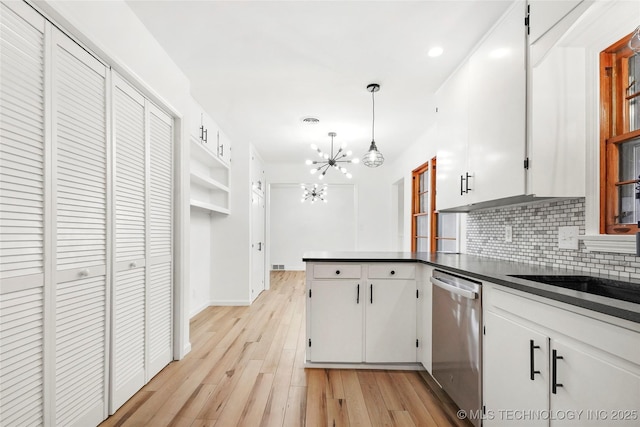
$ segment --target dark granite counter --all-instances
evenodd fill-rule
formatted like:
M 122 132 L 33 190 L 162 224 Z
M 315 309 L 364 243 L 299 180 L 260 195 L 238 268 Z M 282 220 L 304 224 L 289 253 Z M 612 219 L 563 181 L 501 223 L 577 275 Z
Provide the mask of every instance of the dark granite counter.
M 310 252 L 303 255 L 303 262 L 357 262 L 361 263 L 380 262 L 415 262 L 430 265 L 454 273 L 515 289 L 620 318 L 635 322 L 640 324 L 640 304 L 615 299 L 518 278 L 510 277 L 510 275 L 585 275 L 609 279 L 620 280 L 619 278 L 573 270 L 559 269 L 536 266 L 527 264 L 462 254 L 452 254 L 409 252 Z M 632 285 L 640 287 L 640 281 L 624 280 Z

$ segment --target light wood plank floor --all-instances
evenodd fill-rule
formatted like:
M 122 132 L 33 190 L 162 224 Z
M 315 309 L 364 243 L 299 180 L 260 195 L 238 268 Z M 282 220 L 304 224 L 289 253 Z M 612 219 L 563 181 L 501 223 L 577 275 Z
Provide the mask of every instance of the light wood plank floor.
M 468 426 L 455 417 L 455 406 L 426 373 L 405 371 L 343 370 L 304 369 L 305 318 L 304 272 L 273 272 L 271 279 L 271 289 L 262 293 L 251 307 L 209 307 L 191 320 L 190 328 L 192 351 L 181 361 L 171 363 L 112 416 L 103 422 L 100 426 L 173 426 L 192 427 L 211 426 L 222 427 L 243 426 L 256 427 L 279 426 Z

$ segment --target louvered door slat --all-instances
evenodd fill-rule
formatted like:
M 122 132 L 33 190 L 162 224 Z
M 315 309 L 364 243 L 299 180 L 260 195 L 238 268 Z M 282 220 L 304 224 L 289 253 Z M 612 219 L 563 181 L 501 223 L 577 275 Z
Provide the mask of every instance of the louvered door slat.
M 171 260 L 172 253 L 173 223 L 173 120 L 167 115 L 151 105 L 149 114 L 150 150 L 150 181 L 149 204 L 150 208 L 149 235 L 149 257 L 150 261 L 148 285 L 148 349 L 149 357 L 148 378 L 152 377 L 172 359 L 172 304 L 173 266 Z
M 113 128 L 115 147 L 115 257 L 117 269 L 115 275 L 114 291 L 112 352 L 113 356 L 111 378 L 112 384 L 110 413 L 114 412 L 144 385 L 146 364 L 145 353 L 146 271 L 144 264 L 146 253 L 146 224 L 147 220 L 146 197 L 146 124 L 145 101 L 142 96 L 118 76 L 114 76 L 113 99 Z
M 1 3 L 0 11 L 0 284 L 6 279 L 14 279 L 12 288 L 21 289 L 0 294 L 0 425 L 41 425 L 44 421 L 43 401 L 44 363 L 43 339 L 44 333 L 44 302 L 43 298 L 44 272 L 44 189 L 43 185 L 44 169 L 44 19 L 32 11 L 21 17 L 12 9 L 21 10 L 26 6 L 22 4 L 9 5 Z
M 106 399 L 105 395 L 107 279 L 105 275 L 107 256 L 107 162 L 106 92 L 105 67 L 60 32 L 54 30 L 53 79 L 53 121 L 55 154 L 56 234 L 56 264 L 58 280 L 55 296 L 55 424 L 67 426 L 96 424 L 102 421 Z M 75 272 L 87 268 L 88 276 L 83 278 Z
M 40 425 L 43 421 L 43 410 L 42 406 L 43 398 L 43 338 L 44 330 L 43 307 L 43 290 L 41 286 L 36 288 L 0 295 L 0 324 L 2 328 L 0 335 L 0 419 L 0 425 L 17 425 L 27 418 L 32 417 Z

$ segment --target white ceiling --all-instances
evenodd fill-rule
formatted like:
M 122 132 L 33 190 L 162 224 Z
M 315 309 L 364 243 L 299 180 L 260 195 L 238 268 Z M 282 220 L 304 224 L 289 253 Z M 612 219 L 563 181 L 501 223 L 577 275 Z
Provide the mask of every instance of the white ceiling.
M 376 94 L 375 142 L 388 161 L 392 161 L 402 149 L 416 141 L 428 128 L 434 117 L 433 93 L 509 5 L 508 1 L 243 1 L 230 1 L 127 1 L 132 9 L 191 81 L 193 95 L 233 141 L 246 141 L 254 144 L 267 162 L 302 162 L 313 154 L 308 145 L 315 142 L 323 149 L 329 148 L 329 131 L 337 132 L 336 142 L 344 142 L 359 155 L 365 154 L 371 139 L 371 95 L 365 87 L 374 81 L 382 86 Z M 428 49 L 440 45 L 445 53 L 435 59 L 427 55 Z M 321 119 L 318 125 L 306 125 L 300 120 L 308 115 Z

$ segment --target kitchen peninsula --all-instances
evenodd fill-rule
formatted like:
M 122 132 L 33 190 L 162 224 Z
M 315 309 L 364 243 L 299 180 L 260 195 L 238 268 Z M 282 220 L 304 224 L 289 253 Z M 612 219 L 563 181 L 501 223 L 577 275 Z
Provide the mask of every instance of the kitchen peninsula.
M 581 274 L 574 270 L 563 270 L 460 254 L 393 252 L 308 252 L 302 259 L 306 262 L 307 322 L 306 367 L 386 369 L 424 369 L 432 374 L 462 409 L 475 410 L 481 407 L 465 403 L 465 397 L 456 395 L 454 383 L 467 381 L 472 374 L 479 384 L 476 399 L 488 410 L 511 408 L 556 409 L 597 409 L 638 411 L 640 405 L 640 283 L 615 280 L 605 276 Z M 457 342 L 464 350 L 444 361 L 438 339 L 447 316 L 469 322 L 455 331 L 448 329 L 443 342 Z M 476 285 L 476 291 L 463 284 L 456 290 L 437 277 L 441 273 L 457 282 Z M 451 371 L 446 376 L 448 385 L 436 374 L 442 369 Z M 443 303 L 456 300 L 459 305 L 443 310 Z M 438 301 L 436 295 L 449 287 L 452 291 Z M 474 348 L 478 358 L 466 357 Z M 485 419 L 484 425 L 496 425 Z

